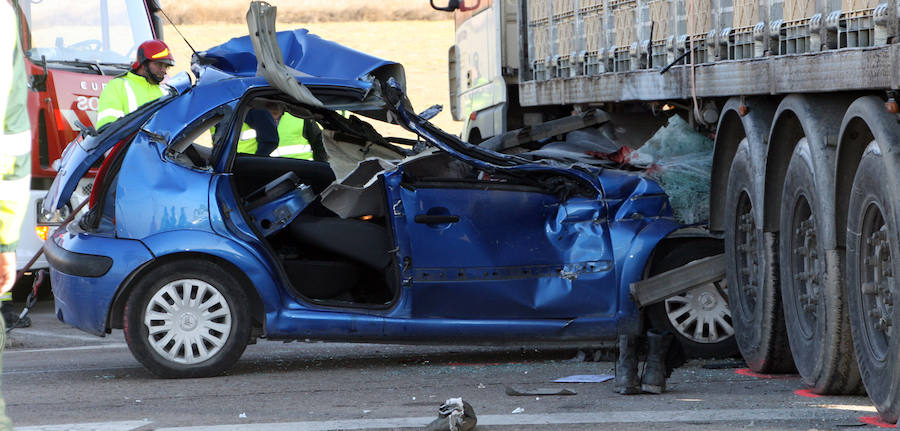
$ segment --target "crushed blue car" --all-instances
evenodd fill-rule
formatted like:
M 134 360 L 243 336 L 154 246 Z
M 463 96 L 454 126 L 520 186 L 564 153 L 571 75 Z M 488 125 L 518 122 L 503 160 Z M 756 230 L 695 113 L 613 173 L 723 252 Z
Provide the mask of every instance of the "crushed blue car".
M 46 243 L 57 316 L 66 323 L 99 336 L 121 328 L 135 358 L 156 375 L 173 378 L 219 375 L 229 369 L 256 338 L 279 340 L 303 339 L 366 342 L 489 344 L 552 341 L 601 341 L 641 331 L 642 317 L 629 295 L 629 284 L 644 278 L 648 260 L 659 242 L 678 228 L 665 193 L 656 183 L 629 172 L 530 160 L 468 144 L 442 131 L 414 112 L 404 94 L 403 67 L 298 31 L 280 32 L 268 39 L 239 38 L 202 53 L 195 60 L 195 82 L 185 75 L 171 79 L 172 92 L 94 133 L 85 133 L 68 147 L 43 209 L 50 212 L 66 206 L 77 181 L 103 158 L 86 212 L 57 230 Z M 236 148 L 247 111 L 274 104 L 297 117 L 314 119 L 322 128 L 329 163 L 237 153 Z M 416 134 L 416 140 L 380 136 L 370 121 L 390 121 Z M 280 52 L 285 62 L 261 66 L 260 46 Z M 262 67 L 281 75 L 256 76 Z

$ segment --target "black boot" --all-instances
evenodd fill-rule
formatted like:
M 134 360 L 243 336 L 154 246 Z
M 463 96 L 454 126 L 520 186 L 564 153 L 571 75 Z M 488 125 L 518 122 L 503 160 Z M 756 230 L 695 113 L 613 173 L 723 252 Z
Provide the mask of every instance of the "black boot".
M 619 335 L 618 342 L 619 351 L 615 369 L 615 391 L 620 394 L 627 395 L 640 393 L 638 374 L 637 343 L 637 337 L 633 335 Z
M 667 354 L 673 337 L 671 333 L 667 332 L 661 332 L 654 330 L 650 330 L 647 335 L 649 347 L 648 355 L 645 369 L 641 379 L 641 389 L 645 392 L 657 394 L 661 394 L 665 391 L 667 374 L 666 363 Z
M 26 316 L 19 320 L 19 313 L 16 313 L 12 308 L 11 302 L 7 301 L 2 301 L 0 304 L 0 312 L 6 324 L 7 328 L 22 328 L 31 326 L 31 321 L 30 317 Z

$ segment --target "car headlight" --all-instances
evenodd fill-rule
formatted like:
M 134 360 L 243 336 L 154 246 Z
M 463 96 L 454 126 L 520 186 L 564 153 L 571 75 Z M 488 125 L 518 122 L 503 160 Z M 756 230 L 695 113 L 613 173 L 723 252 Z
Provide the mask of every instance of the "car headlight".
M 43 210 L 42 205 L 44 198 L 39 198 L 36 202 L 37 225 L 60 225 L 69 215 L 72 209 L 67 205 L 60 209 L 55 211 L 49 212 Z

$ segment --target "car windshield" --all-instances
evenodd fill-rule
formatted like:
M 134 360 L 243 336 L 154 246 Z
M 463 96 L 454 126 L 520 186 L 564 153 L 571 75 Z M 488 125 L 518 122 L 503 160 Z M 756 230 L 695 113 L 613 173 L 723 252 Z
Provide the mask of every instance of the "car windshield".
M 113 64 L 130 64 L 135 54 L 136 47 L 142 42 L 153 38 L 148 12 L 142 0 L 82 0 L 76 3 L 66 0 L 18 0 L 27 24 L 22 30 L 29 33 L 22 36 L 27 56 L 35 61 L 90 63 Z

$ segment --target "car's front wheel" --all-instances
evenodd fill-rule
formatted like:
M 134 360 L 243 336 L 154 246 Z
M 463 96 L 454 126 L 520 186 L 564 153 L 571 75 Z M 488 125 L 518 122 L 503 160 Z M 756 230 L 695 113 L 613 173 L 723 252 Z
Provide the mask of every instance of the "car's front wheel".
M 673 333 L 688 357 L 730 357 L 738 353 L 734 338 L 734 332 L 731 313 L 728 306 L 728 296 L 723 282 L 716 282 L 696 287 L 684 293 L 668 298 L 664 301 L 647 307 L 647 315 L 654 329 L 669 331 Z M 684 265 L 692 261 L 723 253 L 721 242 L 714 240 L 699 240 L 681 244 L 654 262 L 648 275 L 652 276 Z
M 134 357 L 153 373 L 163 378 L 186 378 L 216 376 L 227 370 L 239 359 L 249 341 L 250 323 L 246 295 L 237 281 L 219 266 L 204 260 L 182 260 L 160 266 L 141 276 L 126 304 L 124 312 L 125 321 L 124 330 L 126 341 Z

